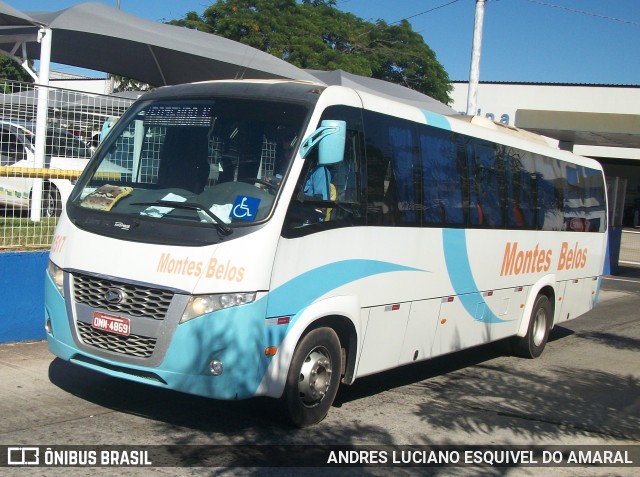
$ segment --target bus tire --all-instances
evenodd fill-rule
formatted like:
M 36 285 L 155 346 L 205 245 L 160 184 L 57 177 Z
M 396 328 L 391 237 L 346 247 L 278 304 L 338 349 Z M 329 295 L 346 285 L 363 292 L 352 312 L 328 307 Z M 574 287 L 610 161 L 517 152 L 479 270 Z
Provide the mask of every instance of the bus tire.
M 531 359 L 539 357 L 543 351 L 549 336 L 553 315 L 551 303 L 546 295 L 540 294 L 537 297 L 533 307 L 526 335 L 523 337 L 517 337 L 513 344 L 514 355 Z
M 298 427 L 304 427 L 320 422 L 327 414 L 335 398 L 340 381 L 341 363 L 341 350 L 339 338 L 332 328 L 322 327 L 313 330 L 306 334 L 296 347 L 289 370 L 283 396 L 285 411 L 291 423 Z

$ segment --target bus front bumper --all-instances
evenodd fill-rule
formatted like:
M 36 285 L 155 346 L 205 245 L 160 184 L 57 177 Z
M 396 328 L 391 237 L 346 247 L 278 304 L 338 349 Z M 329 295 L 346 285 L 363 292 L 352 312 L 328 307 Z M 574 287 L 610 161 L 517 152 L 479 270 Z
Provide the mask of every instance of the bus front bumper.
M 259 302 L 219 311 L 188 321 L 177 326 L 163 360 L 158 366 L 140 366 L 120 361 L 115 353 L 113 358 L 91 353 L 79 348 L 74 339 L 64 299 L 47 274 L 45 286 L 45 318 L 47 325 L 47 336 L 49 351 L 62 359 L 111 376 L 206 397 L 225 400 L 250 398 L 254 396 L 272 358 L 265 355 L 266 341 L 264 302 Z

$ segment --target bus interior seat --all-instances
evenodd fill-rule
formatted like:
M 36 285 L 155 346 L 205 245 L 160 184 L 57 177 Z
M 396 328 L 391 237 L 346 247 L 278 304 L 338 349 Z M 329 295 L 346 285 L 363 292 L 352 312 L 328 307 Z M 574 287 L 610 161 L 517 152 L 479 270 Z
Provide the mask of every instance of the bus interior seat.
M 160 162 L 158 170 L 158 188 L 180 188 L 198 194 L 203 191 L 209 177 L 210 167 L 208 160 L 208 145 L 207 130 L 203 128 L 177 127 L 168 129 L 160 153 Z
M 524 214 L 521 208 L 515 205 L 512 209 L 513 219 L 514 225 L 519 226 L 517 227 L 522 227 L 525 225 L 525 221 Z

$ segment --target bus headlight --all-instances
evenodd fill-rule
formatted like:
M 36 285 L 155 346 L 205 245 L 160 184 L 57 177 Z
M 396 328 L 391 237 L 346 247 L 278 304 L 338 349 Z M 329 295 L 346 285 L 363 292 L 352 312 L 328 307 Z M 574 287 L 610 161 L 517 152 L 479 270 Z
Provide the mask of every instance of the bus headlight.
M 49 261 L 47 269 L 48 273 L 55 285 L 59 292 L 64 296 L 64 272 L 61 268 L 56 265 L 51 261 Z
M 255 292 L 251 293 L 233 293 L 223 294 L 201 295 L 192 296 L 184 312 L 180 322 L 183 323 L 199 316 L 223 309 L 250 303 L 254 301 L 256 296 Z

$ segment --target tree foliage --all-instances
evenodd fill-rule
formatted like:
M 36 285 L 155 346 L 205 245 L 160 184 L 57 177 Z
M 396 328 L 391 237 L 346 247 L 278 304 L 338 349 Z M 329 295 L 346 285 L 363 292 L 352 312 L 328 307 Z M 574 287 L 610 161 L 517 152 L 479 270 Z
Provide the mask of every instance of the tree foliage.
M 114 75 L 110 75 L 113 80 L 113 89 L 111 92 L 115 93 L 115 92 L 138 91 L 147 91 L 151 89 L 150 85 L 146 83 L 124 76 Z
M 17 63 L 13 60 L 5 56 L 0 55 L 0 79 L 14 81 L 31 83 L 33 80 L 31 76 Z
M 170 23 L 214 34 L 252 46 L 293 64 L 301 68 L 331 71 L 341 69 L 351 73 L 385 80 L 412 88 L 446 103 L 452 102 L 449 94 L 452 89 L 448 75 L 420 34 L 413 31 L 406 19 L 396 24 L 388 24 L 381 20 L 373 24 L 350 13 L 342 12 L 335 7 L 335 0 L 303 0 L 301 4 L 294 0 L 219 0 L 204 11 L 202 15 L 192 12 L 187 13 L 184 19 L 175 20 Z

